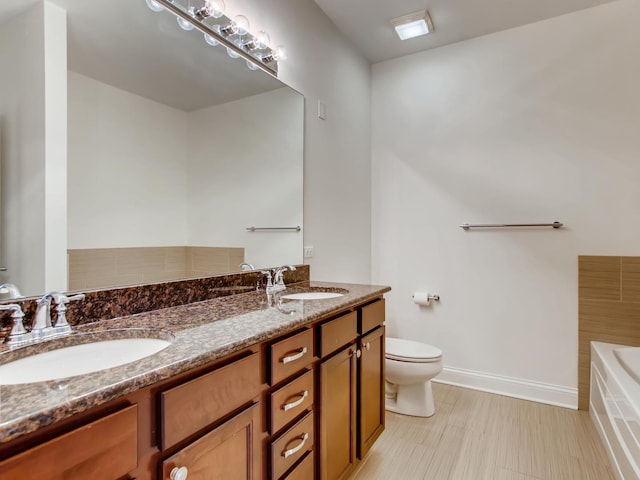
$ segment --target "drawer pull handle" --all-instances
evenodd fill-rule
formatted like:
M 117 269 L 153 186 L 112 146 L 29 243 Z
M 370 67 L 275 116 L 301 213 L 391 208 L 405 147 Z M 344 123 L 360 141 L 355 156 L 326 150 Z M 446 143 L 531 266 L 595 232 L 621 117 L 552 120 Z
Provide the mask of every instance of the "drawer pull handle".
M 291 449 L 283 451 L 282 455 L 285 459 L 301 450 L 309 437 L 309 433 L 305 433 L 296 439 L 300 440 L 300 442 L 297 446 Z
M 175 467 L 171 470 L 170 475 L 170 479 L 173 480 L 187 480 L 188 475 L 188 471 L 187 467 L 182 466 L 184 467 Z
M 300 397 L 299 399 L 293 402 L 282 405 L 282 410 L 287 411 L 296 407 L 300 405 L 305 399 L 308 395 L 308 390 L 307 392 L 306 390 L 296 395 Z
M 299 352 L 293 355 L 287 356 L 280 359 L 281 363 L 286 364 L 297 360 L 303 357 L 307 352 L 307 347 L 303 347 Z

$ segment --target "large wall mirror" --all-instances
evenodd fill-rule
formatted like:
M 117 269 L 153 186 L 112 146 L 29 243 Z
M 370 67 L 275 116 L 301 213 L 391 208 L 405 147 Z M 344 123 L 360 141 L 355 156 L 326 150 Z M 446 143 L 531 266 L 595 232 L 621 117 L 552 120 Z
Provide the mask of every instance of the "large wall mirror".
M 248 69 L 244 59 L 231 59 L 224 48 L 209 46 L 197 30 L 183 31 L 169 12 L 152 12 L 143 0 L 1 0 L 0 9 L 0 150 L 2 189 L 0 264 L 7 267 L 1 281 L 16 284 L 26 297 L 50 290 L 79 290 L 162 281 L 240 271 L 240 263 L 247 262 L 261 268 L 302 261 L 302 213 L 304 97 L 265 72 Z

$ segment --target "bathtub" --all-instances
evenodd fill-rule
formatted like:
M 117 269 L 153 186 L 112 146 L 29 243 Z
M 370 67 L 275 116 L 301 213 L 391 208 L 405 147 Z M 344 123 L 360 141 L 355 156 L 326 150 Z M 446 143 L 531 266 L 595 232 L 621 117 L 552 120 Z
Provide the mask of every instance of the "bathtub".
M 619 479 L 626 480 L 640 480 L 640 348 L 591 341 L 591 367 L 590 412 Z

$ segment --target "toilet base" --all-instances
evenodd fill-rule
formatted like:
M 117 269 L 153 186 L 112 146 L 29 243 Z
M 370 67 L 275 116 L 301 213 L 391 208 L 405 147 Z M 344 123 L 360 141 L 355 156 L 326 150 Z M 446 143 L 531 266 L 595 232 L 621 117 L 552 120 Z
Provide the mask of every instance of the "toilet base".
M 431 417 L 435 412 L 435 406 L 433 396 L 431 380 L 423 383 L 400 385 L 386 382 L 385 409 L 392 412 L 411 416 L 424 417 Z

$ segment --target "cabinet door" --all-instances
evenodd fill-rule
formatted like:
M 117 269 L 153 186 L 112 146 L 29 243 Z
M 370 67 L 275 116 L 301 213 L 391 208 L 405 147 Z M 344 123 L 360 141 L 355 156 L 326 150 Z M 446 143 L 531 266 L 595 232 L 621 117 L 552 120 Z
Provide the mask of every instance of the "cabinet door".
M 385 410 L 384 397 L 384 367 L 385 363 L 384 334 L 384 327 L 380 327 L 362 338 L 360 342 L 361 355 L 359 361 L 358 375 L 359 379 L 359 399 L 358 454 L 359 458 L 363 458 L 384 429 Z
M 51 440 L 15 456 L 0 462 L 0 479 L 5 480 L 84 480 L 88 479 L 107 480 L 121 477 L 137 466 L 138 410 L 136 405 L 132 405 Z
M 162 480 L 170 480 L 172 469 L 186 467 L 189 480 L 252 480 L 260 478 L 259 438 L 259 418 L 260 414 L 259 403 L 250 407 L 162 462 Z
M 353 343 L 320 365 L 320 388 L 321 394 L 320 434 L 320 471 L 322 480 L 335 480 L 348 478 L 356 462 L 356 347 Z

